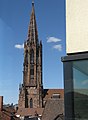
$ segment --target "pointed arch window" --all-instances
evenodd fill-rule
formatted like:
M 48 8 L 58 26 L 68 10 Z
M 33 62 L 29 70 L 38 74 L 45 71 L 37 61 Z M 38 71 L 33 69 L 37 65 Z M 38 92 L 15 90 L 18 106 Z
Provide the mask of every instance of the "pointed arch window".
M 30 68 L 30 74 L 31 80 L 34 79 L 34 65 L 31 65 Z
M 33 48 L 30 52 L 30 63 L 32 63 L 33 65 L 34 61 L 34 51 Z
M 33 99 L 31 97 L 30 102 L 30 108 L 33 108 Z
M 26 50 L 25 55 L 25 61 L 27 65 L 28 62 L 28 50 Z

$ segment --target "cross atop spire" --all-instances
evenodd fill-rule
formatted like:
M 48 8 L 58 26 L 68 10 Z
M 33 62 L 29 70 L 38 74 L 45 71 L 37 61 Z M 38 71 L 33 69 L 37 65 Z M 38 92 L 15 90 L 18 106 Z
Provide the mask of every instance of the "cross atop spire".
M 32 10 L 30 19 L 30 23 L 28 33 L 28 37 L 29 41 L 33 43 L 37 43 L 38 39 L 38 35 L 36 21 L 35 13 L 34 6 L 34 1 L 32 1 Z

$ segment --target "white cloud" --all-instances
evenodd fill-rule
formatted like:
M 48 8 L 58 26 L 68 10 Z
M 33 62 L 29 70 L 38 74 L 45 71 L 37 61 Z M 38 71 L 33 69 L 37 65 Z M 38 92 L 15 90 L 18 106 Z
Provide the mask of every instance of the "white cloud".
M 60 44 L 56 45 L 54 45 L 53 48 L 59 50 L 57 51 L 62 51 L 62 45 Z
M 61 39 L 54 37 L 48 37 L 47 40 L 48 43 L 54 42 L 58 42 L 62 40 Z
M 82 83 L 82 85 L 84 85 L 88 84 L 88 80 L 84 80 Z
M 15 48 L 19 49 L 23 49 L 24 48 L 24 44 L 20 45 L 21 44 L 17 44 L 16 43 Z

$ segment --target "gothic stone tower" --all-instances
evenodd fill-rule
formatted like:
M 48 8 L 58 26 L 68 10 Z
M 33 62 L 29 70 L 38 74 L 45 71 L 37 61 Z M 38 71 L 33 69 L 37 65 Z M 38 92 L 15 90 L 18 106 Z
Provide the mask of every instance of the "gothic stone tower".
M 34 3 L 32 3 L 32 10 L 31 15 L 29 28 L 28 33 L 28 38 L 26 42 L 24 42 L 24 56 L 23 73 L 23 83 L 24 84 L 20 85 L 19 92 L 20 90 L 19 96 L 18 107 L 21 108 L 41 108 L 43 103 L 42 96 L 43 87 L 42 84 L 42 43 L 38 41 L 38 34 L 36 22 L 34 6 Z

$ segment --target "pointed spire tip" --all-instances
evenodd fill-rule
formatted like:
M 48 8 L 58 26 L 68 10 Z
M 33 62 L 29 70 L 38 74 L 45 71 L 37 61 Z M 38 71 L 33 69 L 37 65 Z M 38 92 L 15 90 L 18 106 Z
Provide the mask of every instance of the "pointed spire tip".
M 32 0 L 32 5 L 34 5 L 34 0 Z

